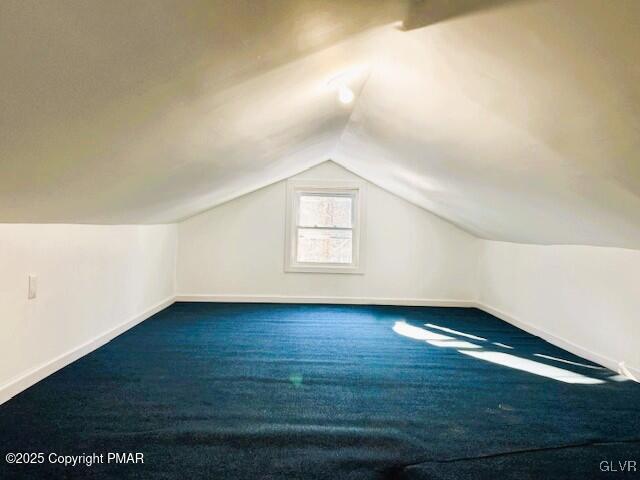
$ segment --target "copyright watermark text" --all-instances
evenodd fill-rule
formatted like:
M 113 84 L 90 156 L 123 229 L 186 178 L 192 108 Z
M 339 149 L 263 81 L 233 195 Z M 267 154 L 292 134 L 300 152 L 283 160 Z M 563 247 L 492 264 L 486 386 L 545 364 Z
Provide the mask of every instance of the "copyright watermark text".
M 14 464 L 58 464 L 67 467 L 72 467 L 83 466 L 90 467 L 97 464 L 144 464 L 144 453 L 138 452 L 117 452 L 95 453 L 84 453 L 77 455 L 67 455 L 54 452 L 49 453 L 39 452 L 10 452 L 5 455 L 5 463 Z

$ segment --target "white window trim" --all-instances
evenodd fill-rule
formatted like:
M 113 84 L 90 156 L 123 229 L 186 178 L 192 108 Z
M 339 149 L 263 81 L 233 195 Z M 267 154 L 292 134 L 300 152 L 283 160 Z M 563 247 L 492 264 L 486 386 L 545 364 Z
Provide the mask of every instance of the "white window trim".
M 364 249 L 365 203 L 366 190 L 364 182 L 354 181 L 334 181 L 322 180 L 288 179 L 287 184 L 286 210 L 285 255 L 285 272 L 304 273 L 327 273 L 350 274 L 364 274 Z M 299 196 L 300 192 L 333 194 L 331 193 L 353 193 L 355 197 L 355 205 L 353 213 L 353 263 L 348 265 L 340 264 L 317 264 L 296 262 L 297 240 L 296 232 Z

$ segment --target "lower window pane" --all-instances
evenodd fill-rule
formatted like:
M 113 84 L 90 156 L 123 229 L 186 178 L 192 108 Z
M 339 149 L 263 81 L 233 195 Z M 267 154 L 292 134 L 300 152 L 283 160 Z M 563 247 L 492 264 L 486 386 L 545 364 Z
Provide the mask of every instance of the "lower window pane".
M 352 235 L 352 230 L 321 230 L 315 229 L 299 228 L 297 242 L 297 261 L 307 263 L 334 263 L 351 264 L 353 260 Z

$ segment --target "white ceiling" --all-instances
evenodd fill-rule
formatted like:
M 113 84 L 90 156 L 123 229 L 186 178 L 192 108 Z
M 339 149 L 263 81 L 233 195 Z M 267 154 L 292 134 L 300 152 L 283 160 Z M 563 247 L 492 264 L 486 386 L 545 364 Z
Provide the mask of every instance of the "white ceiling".
M 329 159 L 483 238 L 534 243 L 566 243 L 640 248 L 640 2 L 636 0 L 458 0 L 406 0 L 231 0 L 50 1 L 4 0 L 0 4 L 0 167 L 0 222 L 151 223 L 176 221 Z M 327 81 L 344 73 L 357 98 L 349 107 L 339 103 Z

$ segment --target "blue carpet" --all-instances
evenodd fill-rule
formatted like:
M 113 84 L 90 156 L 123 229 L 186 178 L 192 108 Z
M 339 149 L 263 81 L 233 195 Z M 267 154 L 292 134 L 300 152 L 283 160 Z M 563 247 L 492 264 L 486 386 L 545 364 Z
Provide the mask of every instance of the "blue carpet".
M 566 352 L 478 310 L 454 308 L 177 303 L 0 406 L 0 478 L 191 479 L 342 479 L 611 478 L 617 474 L 601 472 L 601 461 L 638 461 L 640 470 L 640 385 L 614 377 L 614 373 Z M 75 455 L 97 452 L 143 452 L 144 464 L 98 464 L 67 467 L 48 464 L 48 454 Z M 44 452 L 44 464 L 10 465 L 3 461 L 7 452 Z

